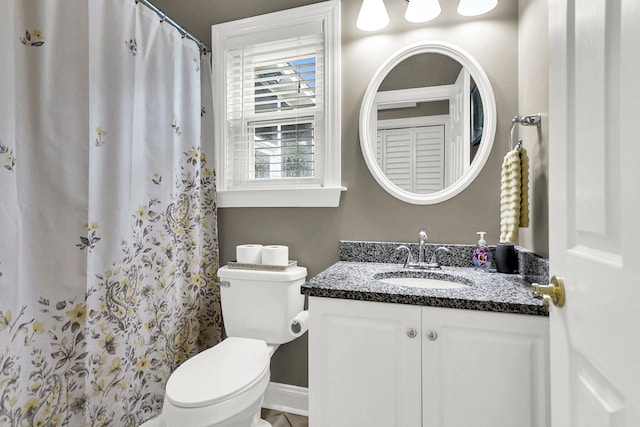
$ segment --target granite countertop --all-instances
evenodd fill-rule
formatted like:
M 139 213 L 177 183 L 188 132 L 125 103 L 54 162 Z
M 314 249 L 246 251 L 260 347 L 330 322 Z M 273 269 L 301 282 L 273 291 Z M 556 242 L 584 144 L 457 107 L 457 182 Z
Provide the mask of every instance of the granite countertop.
M 420 270 L 404 269 L 402 264 L 390 263 L 339 261 L 305 283 L 302 287 L 302 293 L 309 296 L 429 306 L 547 316 L 541 300 L 533 298 L 531 294 L 531 285 L 522 275 L 480 271 L 467 267 L 449 267 L 443 266 L 441 270 Z M 392 272 L 400 276 L 438 278 L 467 284 L 469 287 L 449 289 L 428 289 L 388 284 L 375 279 L 374 275 Z

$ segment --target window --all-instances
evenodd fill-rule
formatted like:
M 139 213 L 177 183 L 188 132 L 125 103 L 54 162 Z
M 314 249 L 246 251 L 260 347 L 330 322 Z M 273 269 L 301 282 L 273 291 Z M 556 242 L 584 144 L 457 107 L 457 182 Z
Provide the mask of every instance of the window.
M 340 112 L 339 61 L 340 57 L 339 2 L 336 0 L 212 26 L 213 48 L 216 164 L 218 175 L 218 203 L 219 207 L 250 206 L 337 206 L 342 188 L 340 182 Z

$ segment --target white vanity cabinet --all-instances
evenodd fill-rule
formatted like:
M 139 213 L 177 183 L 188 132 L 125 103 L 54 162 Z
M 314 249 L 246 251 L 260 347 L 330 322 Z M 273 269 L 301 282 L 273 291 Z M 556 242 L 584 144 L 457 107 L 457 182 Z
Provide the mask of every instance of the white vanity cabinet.
M 314 297 L 310 297 L 309 368 L 309 427 L 549 427 L 548 374 L 548 317 L 538 316 Z
M 419 306 L 375 303 L 349 300 L 309 297 L 309 415 L 310 427 L 394 427 L 421 427 L 421 345 L 419 336 L 421 313 Z M 417 336 L 409 338 L 412 329 Z
M 546 427 L 550 425 L 549 416 L 548 317 L 538 316 L 432 307 L 422 307 L 422 399 L 423 427 Z

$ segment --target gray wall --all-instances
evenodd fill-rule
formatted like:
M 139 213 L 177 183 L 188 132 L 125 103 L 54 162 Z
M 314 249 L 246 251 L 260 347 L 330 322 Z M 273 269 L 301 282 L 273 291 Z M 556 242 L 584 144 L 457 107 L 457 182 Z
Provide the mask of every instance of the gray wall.
M 430 243 L 475 243 L 477 230 L 487 231 L 489 244 L 496 244 L 499 234 L 499 208 L 500 164 L 507 149 L 510 120 L 518 111 L 518 1 L 502 1 L 494 11 L 481 17 L 471 18 L 459 17 L 455 10 L 457 1 L 441 1 L 443 12 L 435 21 L 423 24 L 410 24 L 403 19 L 406 2 L 398 0 L 385 1 L 392 22 L 386 29 L 372 34 L 356 30 L 355 23 L 361 0 L 342 0 L 342 182 L 349 190 L 343 194 L 339 208 L 228 208 L 219 210 L 221 263 L 235 259 L 235 245 L 252 242 L 289 245 L 292 258 L 308 268 L 309 276 L 317 274 L 338 259 L 338 240 L 345 239 L 415 242 L 419 229 L 426 228 Z M 474 56 L 484 68 L 493 86 L 498 112 L 496 141 L 491 155 L 482 173 L 463 193 L 448 201 L 437 205 L 417 206 L 406 204 L 387 194 L 370 175 L 360 151 L 358 132 L 360 103 L 369 81 L 382 62 L 404 45 L 431 38 L 457 44 Z M 158 6 L 204 41 L 210 44 L 210 24 L 315 2 L 306 0 L 273 0 L 265 1 L 243 0 L 183 0 L 179 2 L 168 0 L 155 0 Z M 307 335 L 280 348 L 272 359 L 272 381 L 303 386 L 307 386 Z
M 549 247 L 548 190 L 548 150 L 549 146 L 548 133 L 549 116 L 548 61 L 548 11 L 547 0 L 520 0 L 519 9 L 519 81 L 518 114 L 529 114 L 542 113 L 542 124 L 540 128 L 520 126 L 518 134 L 527 150 L 530 161 L 530 228 L 521 229 L 519 244 L 548 259 Z
M 454 59 L 441 54 L 431 53 L 422 53 L 405 59 L 394 67 L 381 82 L 378 91 L 396 90 L 454 84 L 463 66 Z M 416 70 L 425 70 L 425 72 L 416 72 Z
M 463 66 L 453 59 L 441 54 L 426 53 L 412 56 L 404 60 L 393 68 L 382 81 L 377 92 L 418 88 L 454 84 Z M 381 120 L 449 114 L 449 100 L 420 102 L 414 107 L 408 107 L 378 110 L 377 119 Z M 416 72 L 416 70 L 429 70 L 424 72 Z

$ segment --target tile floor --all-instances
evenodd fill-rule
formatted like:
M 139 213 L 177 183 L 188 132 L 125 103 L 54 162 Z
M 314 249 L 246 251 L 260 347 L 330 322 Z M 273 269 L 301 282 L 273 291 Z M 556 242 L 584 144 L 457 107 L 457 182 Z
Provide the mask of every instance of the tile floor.
M 262 419 L 267 421 L 272 424 L 273 427 L 308 427 L 308 418 L 304 416 L 297 415 L 269 409 L 264 409 L 263 407 L 261 414 Z

